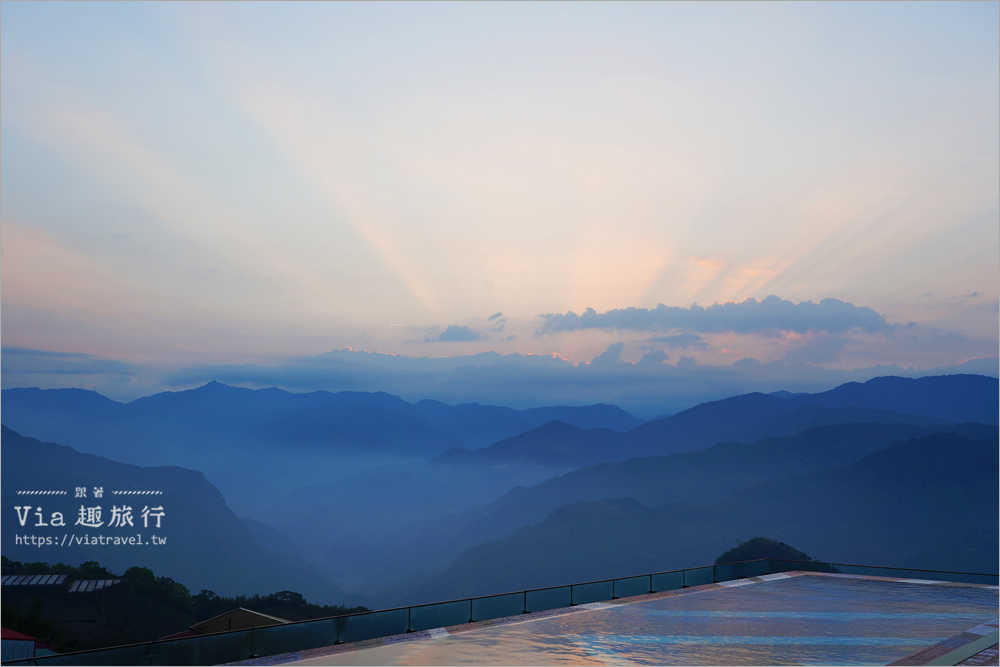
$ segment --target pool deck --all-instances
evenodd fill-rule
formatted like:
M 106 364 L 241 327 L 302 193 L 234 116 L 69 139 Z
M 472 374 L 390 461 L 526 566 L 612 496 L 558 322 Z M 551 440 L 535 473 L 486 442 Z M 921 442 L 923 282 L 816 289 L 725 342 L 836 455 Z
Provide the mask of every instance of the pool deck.
M 932 664 L 951 665 L 998 665 L 997 635 L 998 631 L 998 620 L 993 620 L 968 630 L 892 663 L 889 665 L 928 665 Z
M 997 665 L 998 587 L 911 579 L 804 572 L 787 572 L 465 624 L 230 663 L 234 665 L 396 665 L 477 664 L 481 665 L 534 664 L 768 664 Z

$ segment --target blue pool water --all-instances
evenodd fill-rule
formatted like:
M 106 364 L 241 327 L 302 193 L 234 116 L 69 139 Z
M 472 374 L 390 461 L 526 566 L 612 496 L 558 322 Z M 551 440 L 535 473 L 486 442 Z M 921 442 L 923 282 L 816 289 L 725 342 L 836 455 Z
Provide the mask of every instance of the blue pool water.
M 709 586 L 659 597 L 586 605 L 551 613 L 513 618 L 501 623 L 434 631 L 421 638 L 306 659 L 303 664 L 338 664 L 484 665 L 533 664 L 700 665 L 821 664 L 853 665 L 886 664 L 998 617 L 998 592 L 996 587 L 918 583 L 832 576 L 802 575 L 738 586 Z

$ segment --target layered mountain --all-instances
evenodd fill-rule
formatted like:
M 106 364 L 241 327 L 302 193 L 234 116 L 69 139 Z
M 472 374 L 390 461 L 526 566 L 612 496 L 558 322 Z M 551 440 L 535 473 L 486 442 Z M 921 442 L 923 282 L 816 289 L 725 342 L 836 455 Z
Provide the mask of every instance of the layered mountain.
M 277 389 L 249 390 L 213 382 L 192 391 L 162 393 L 123 404 L 85 390 L 4 389 L 4 424 L 40 439 L 62 442 L 87 452 L 138 465 L 182 465 L 202 470 L 242 512 L 256 512 L 280 494 L 308 485 L 324 485 L 358 471 L 390 463 L 424 461 L 450 448 L 483 443 L 486 439 L 509 436 L 559 417 L 585 427 L 631 428 L 642 422 L 613 406 L 553 407 L 521 411 L 475 404 L 450 406 L 430 400 L 412 404 L 385 393 L 339 392 L 290 393 Z
M 890 377 L 873 379 L 865 383 L 850 383 L 821 394 L 770 394 L 752 393 L 701 404 L 672 416 L 649 421 L 625 433 L 596 429 L 584 429 L 565 423 L 551 423 L 475 451 L 450 450 L 440 456 L 443 461 L 481 461 L 496 464 L 518 461 L 577 467 L 641 456 L 661 455 L 701 449 L 720 442 L 749 442 L 768 437 L 793 435 L 808 428 L 825 425 L 870 422 L 936 425 L 958 422 L 997 423 L 996 405 L 1000 397 L 997 379 L 970 375 L 957 375 L 914 379 Z
M 329 486 L 312 486 L 288 494 L 261 513 L 260 518 L 283 531 L 308 556 L 345 572 L 344 583 L 379 580 L 383 571 L 407 575 L 417 570 L 430 571 L 476 543 L 497 538 L 540 519 L 560 505 L 586 499 L 630 497 L 654 504 L 677 501 L 701 502 L 720 497 L 741 485 L 794 472 L 847 463 L 891 442 L 927 434 L 946 426 L 928 426 L 936 420 L 854 408 L 834 409 L 809 406 L 792 409 L 792 414 L 820 415 L 819 421 L 831 418 L 872 417 L 915 421 L 921 425 L 882 423 L 847 424 L 815 428 L 799 436 L 773 439 L 744 447 L 732 442 L 702 451 L 633 459 L 577 469 L 598 456 L 608 438 L 620 443 L 631 436 L 602 429 L 582 429 L 556 421 L 477 452 L 451 451 L 427 464 L 415 463 L 374 468 L 344 478 Z M 328 521 L 327 508 L 337 508 L 336 531 L 315 529 Z M 785 430 L 797 430 L 800 420 L 773 421 Z M 511 456 L 497 460 L 485 455 L 503 447 Z M 393 545 L 409 543 L 404 555 Z
M 375 577 L 383 568 L 392 572 L 400 566 L 392 560 L 399 557 L 398 545 L 415 538 L 427 522 L 465 509 L 491 503 L 515 486 L 533 485 L 564 472 L 566 468 L 520 464 L 485 466 L 474 463 L 412 463 L 381 466 L 351 474 L 329 485 L 304 487 L 282 496 L 259 514 L 261 520 L 280 529 L 309 557 L 336 565 L 339 570 L 359 569 Z M 336 530 L 316 529 L 335 526 Z
M 520 463 L 551 465 L 562 467 L 581 467 L 599 462 L 627 457 L 632 449 L 631 433 L 621 433 L 606 429 L 585 429 L 558 420 L 554 420 L 531 430 L 499 441 L 487 447 L 472 451 L 458 448 L 448 450 L 435 459 L 436 463 L 452 464 L 505 465 Z
M 755 534 L 794 544 L 822 560 L 932 569 L 997 572 L 998 477 L 997 432 L 994 428 L 988 438 L 975 438 L 955 432 L 934 434 L 888 445 L 847 465 L 787 475 L 743 487 L 714 502 L 648 506 L 632 498 L 590 500 L 562 505 L 538 523 L 463 551 L 447 569 L 409 596 L 412 600 L 445 599 L 687 567 L 711 562 L 715 555 Z
M 503 537 L 513 531 L 537 522 L 560 506 L 586 500 L 632 498 L 649 507 L 669 503 L 715 503 L 735 490 L 755 483 L 813 470 L 846 465 L 890 444 L 939 432 L 949 432 L 975 438 L 985 438 L 997 432 L 995 427 L 978 424 L 935 426 L 882 423 L 849 423 L 815 427 L 793 436 L 768 438 L 752 443 L 722 443 L 702 450 L 599 464 L 571 471 L 527 488 L 515 488 L 488 506 L 456 516 L 440 526 L 442 532 L 428 531 L 419 545 L 414 545 L 413 552 L 430 551 L 435 559 L 448 559 L 469 546 Z
M 477 449 L 553 421 L 560 421 L 582 429 L 608 429 L 612 431 L 625 432 L 645 422 L 614 405 L 600 404 L 581 406 L 553 406 L 516 410 L 509 408 L 476 404 L 447 405 L 438 401 L 424 399 L 406 408 L 404 413 L 423 421 L 439 431 L 459 437 L 467 448 Z
M 913 379 L 890 376 L 874 378 L 864 383 L 850 382 L 823 393 L 794 395 L 787 398 L 791 403 L 801 405 L 810 404 L 833 408 L 859 406 L 879 410 L 887 410 L 904 414 L 921 415 L 957 422 L 974 422 L 997 425 L 1000 421 L 997 408 L 1000 397 L 997 378 L 965 374 L 965 375 L 931 376 Z
M 644 422 L 615 406 L 604 404 L 584 406 L 555 406 L 520 410 L 472 403 L 453 406 L 429 399 L 411 403 L 384 392 L 326 392 L 293 393 L 274 388 L 253 390 L 211 382 L 196 389 L 178 392 L 164 392 L 123 404 L 89 391 L 78 389 L 41 390 L 36 388 L 3 390 L 3 402 L 11 412 L 4 418 L 22 428 L 66 430 L 66 426 L 94 424 L 94 429 L 111 422 L 122 424 L 137 423 L 146 424 L 168 422 L 174 431 L 176 422 L 183 422 L 185 429 L 213 432 L 235 430 L 261 437 L 282 436 L 304 441 L 329 442 L 334 436 L 343 442 L 356 445 L 398 444 L 392 432 L 413 424 L 404 417 L 430 428 L 431 432 L 406 433 L 411 440 L 406 452 L 425 448 L 429 451 L 456 444 L 475 449 L 557 419 L 581 428 L 605 428 L 617 431 L 626 431 Z M 387 412 L 395 416 L 387 420 Z
M 620 514 L 637 502 L 642 512 L 684 502 L 695 513 L 704 512 L 739 489 L 796 475 L 847 466 L 893 443 L 941 432 L 974 439 L 982 439 L 984 426 L 956 424 L 954 420 L 967 418 L 996 424 L 998 380 L 975 375 L 916 379 L 886 378 L 846 385 L 822 394 L 747 394 L 705 404 L 646 424 L 612 406 L 559 407 L 520 411 L 476 405 L 449 406 L 433 401 L 410 403 L 389 394 L 351 392 L 294 394 L 275 389 L 249 390 L 212 383 L 191 391 L 160 394 L 124 404 L 81 390 L 7 390 L 3 393 L 5 425 L 21 424 L 27 433 L 132 464 L 177 465 L 202 470 L 238 511 L 262 522 L 244 526 L 275 553 L 294 560 L 301 552 L 337 574 L 341 587 L 368 592 L 384 587 L 402 591 L 413 581 L 435 575 L 467 549 L 510 537 L 569 509 L 599 505 Z M 918 558 L 932 559 L 946 547 L 928 543 Z M 734 545 L 712 543 L 710 558 Z M 678 536 L 686 524 L 672 517 Z M 468 448 L 497 436 L 489 447 Z M 957 544 L 969 538 L 959 535 L 946 544 Z M 809 551 L 804 542 L 785 540 Z
M 308 591 L 310 598 L 337 605 L 345 595 L 333 582 L 330 573 L 300 558 L 285 556 L 268 542 L 262 543 L 253 534 L 272 540 L 266 527 L 250 526 L 231 511 L 220 492 L 199 472 L 178 467 L 138 467 L 79 452 L 69 447 L 28 438 L 2 426 L 3 461 L 2 474 L 2 540 L 4 556 L 24 562 L 78 563 L 93 560 L 119 573 L 133 566 L 148 567 L 185 585 L 195 593 L 205 587 L 224 595 L 271 593 L 284 590 Z M 55 512 L 61 513 L 63 526 L 52 517 Z M 77 489 L 82 489 L 86 496 L 77 498 Z
M 194 455 L 207 444 L 218 446 L 240 443 L 243 447 L 258 444 L 280 445 L 287 450 L 337 449 L 345 453 L 356 452 L 423 457 L 460 442 L 458 438 L 444 434 L 396 409 L 406 402 L 387 394 L 330 394 L 326 392 L 294 394 L 276 389 L 250 390 L 212 382 L 194 390 L 162 393 L 121 404 L 82 390 L 11 389 L 3 391 L 4 421 L 10 427 L 45 438 L 59 439 L 92 452 L 135 463 L 150 464 L 173 462 L 177 455 Z

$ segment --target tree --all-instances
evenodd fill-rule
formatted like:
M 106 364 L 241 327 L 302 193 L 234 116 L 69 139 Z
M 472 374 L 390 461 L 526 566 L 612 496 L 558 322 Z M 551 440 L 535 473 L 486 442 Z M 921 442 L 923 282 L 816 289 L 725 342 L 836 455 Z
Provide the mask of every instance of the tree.
M 804 553 L 784 543 L 763 537 L 755 537 L 744 542 L 740 542 L 738 546 L 720 555 L 715 561 L 716 565 L 761 559 L 767 559 L 801 561 L 812 561 L 813 559 Z

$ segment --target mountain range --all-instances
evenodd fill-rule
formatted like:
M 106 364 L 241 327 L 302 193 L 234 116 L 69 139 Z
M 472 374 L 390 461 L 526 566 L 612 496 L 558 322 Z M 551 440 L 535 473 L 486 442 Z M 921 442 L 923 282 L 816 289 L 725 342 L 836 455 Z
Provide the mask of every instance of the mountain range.
M 713 502 L 646 505 L 632 497 L 606 498 L 563 504 L 532 525 L 514 531 L 499 539 L 481 543 L 460 553 L 448 568 L 408 595 L 411 602 L 459 598 L 695 566 L 713 561 L 711 557 L 753 535 L 769 535 L 828 561 L 957 571 L 996 572 L 998 545 L 998 479 L 997 428 L 986 438 L 968 437 L 957 432 L 937 433 L 888 445 L 846 465 L 796 473 L 743 486 Z
M 547 424 L 475 451 L 450 450 L 441 455 L 442 461 L 481 460 L 495 462 L 526 460 L 553 465 L 579 466 L 643 456 L 659 455 L 699 449 L 721 442 L 749 442 L 766 437 L 795 434 L 807 428 L 828 424 L 869 422 L 904 423 L 928 425 L 961 422 L 997 423 L 997 380 L 981 376 L 961 375 L 911 379 L 894 377 L 876 378 L 865 383 L 849 383 L 820 394 L 770 394 L 752 393 L 701 404 L 672 416 L 652 420 L 623 433 L 597 429 L 583 429 L 570 424 Z
M 188 494 L 198 503 L 172 505 L 185 517 L 198 515 L 197 504 L 212 509 L 170 543 L 200 544 L 196 556 L 168 549 L 142 555 L 154 567 L 194 588 L 214 575 L 240 592 L 272 592 L 279 581 L 319 602 L 345 603 L 385 606 L 517 587 L 565 577 L 598 578 L 640 570 L 666 570 L 709 562 L 752 532 L 783 540 L 821 559 L 854 558 L 870 563 L 980 567 L 997 560 L 995 532 L 973 530 L 965 517 L 990 521 L 979 503 L 997 484 L 982 472 L 996 468 L 998 379 L 960 374 L 916 379 L 886 378 L 848 384 L 820 394 L 752 393 L 707 403 L 647 422 L 607 405 L 520 410 L 472 404 L 452 406 L 433 401 L 408 402 L 389 394 L 356 392 L 295 394 L 276 389 L 250 390 L 213 383 L 189 391 L 169 392 L 122 404 L 84 390 L 9 389 L 3 392 L 3 424 L 27 436 L 71 446 L 59 448 L 3 430 L 4 499 L 23 468 L 37 484 L 49 457 L 60 484 L 101 461 L 98 477 L 148 485 L 154 479 L 176 499 Z M 921 488 L 961 518 L 950 518 L 914 497 L 910 507 L 922 507 L 920 524 L 892 499 L 909 499 Z M 52 556 L 107 560 L 104 549 L 61 551 Z M 963 476 L 975 488 L 960 502 L 949 498 Z M 809 521 L 833 527 L 830 539 L 809 531 Z M 936 481 L 925 476 L 930 461 L 948 473 Z M 846 488 L 869 504 L 870 515 L 847 494 Z M 963 453 L 956 461 L 940 461 L 948 450 Z M 4 555 L 13 537 L 4 521 Z M 875 525 L 892 545 L 881 545 Z M 37 560 L 18 550 L 19 560 Z
M 773 437 L 750 443 L 721 443 L 703 450 L 599 464 L 572 471 L 527 488 L 515 488 L 489 505 L 452 517 L 437 530 L 430 530 L 407 550 L 411 555 L 427 553 L 428 560 L 450 559 L 474 545 L 498 539 L 518 529 L 537 523 L 561 506 L 591 500 L 630 498 L 650 507 L 671 503 L 707 504 L 720 501 L 735 490 L 754 484 L 805 472 L 848 464 L 891 444 L 940 432 L 954 433 L 976 438 L 985 438 L 997 432 L 995 427 L 977 424 L 939 426 L 875 423 L 850 423 L 810 428 L 795 436 Z
M 120 404 L 96 393 L 78 389 L 8 389 L 3 391 L 4 423 L 16 431 L 123 462 L 139 465 L 180 465 L 203 471 L 234 507 L 247 514 L 258 510 L 268 501 L 284 493 L 312 484 L 325 484 L 358 471 L 389 463 L 421 462 L 450 448 L 489 443 L 557 419 L 585 428 L 629 429 L 642 421 L 613 406 L 552 407 L 521 410 L 474 404 L 450 406 L 429 399 L 413 404 L 386 393 L 342 392 L 292 393 L 277 389 L 250 390 L 212 382 L 193 390 L 166 392 Z
M 319 600 L 338 602 L 346 596 L 333 582 L 329 572 L 302 558 L 282 553 L 271 528 L 248 524 L 233 513 L 218 490 L 200 472 L 178 467 L 139 467 L 76 451 L 69 447 L 25 437 L 3 425 L 2 498 L 5 518 L 2 523 L 3 555 L 22 562 L 77 563 L 93 560 L 118 573 L 134 566 L 144 566 L 180 582 L 196 593 L 204 587 L 225 595 L 271 593 L 282 590 L 308 590 Z M 75 544 L 76 538 L 129 538 L 142 535 L 141 544 Z M 99 516 L 87 520 L 96 528 L 77 524 L 81 508 L 101 508 Z M 132 508 L 130 522 L 115 521 L 111 508 Z M 53 512 L 61 512 L 65 527 L 52 525 Z M 53 541 L 43 547 L 30 543 L 32 537 Z M 63 491 L 66 495 L 22 493 L 29 491 Z M 76 498 L 77 488 L 85 489 L 86 497 Z M 143 519 L 142 512 L 147 507 L 155 513 Z M 44 525 L 40 527 L 36 510 L 41 510 Z M 153 534 L 166 543 L 151 544 Z M 158 508 L 162 508 L 158 529 L 155 522 Z M 96 498 L 94 488 L 103 490 Z

